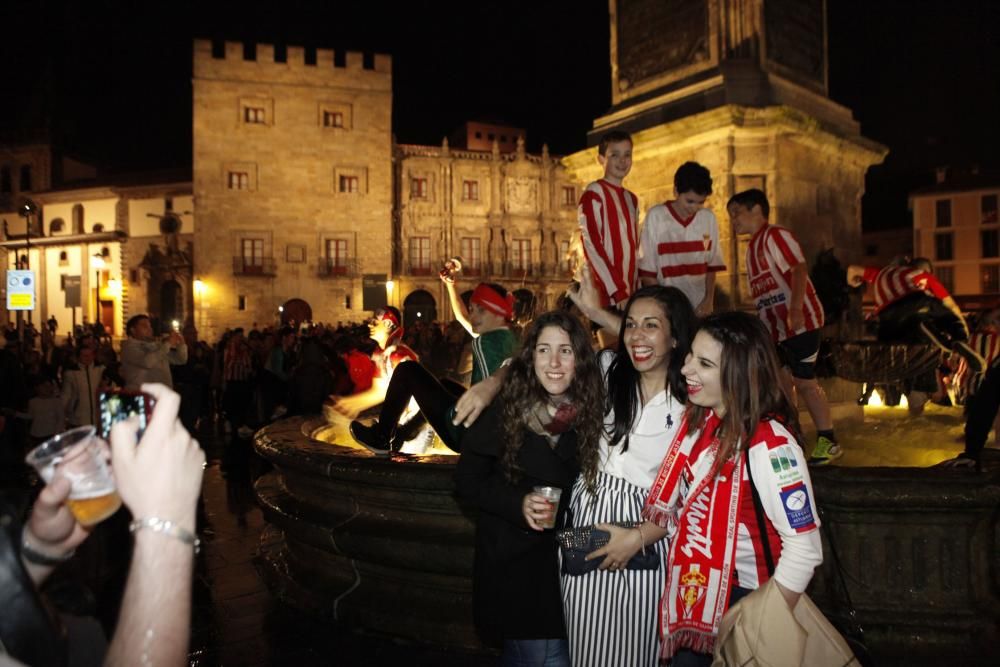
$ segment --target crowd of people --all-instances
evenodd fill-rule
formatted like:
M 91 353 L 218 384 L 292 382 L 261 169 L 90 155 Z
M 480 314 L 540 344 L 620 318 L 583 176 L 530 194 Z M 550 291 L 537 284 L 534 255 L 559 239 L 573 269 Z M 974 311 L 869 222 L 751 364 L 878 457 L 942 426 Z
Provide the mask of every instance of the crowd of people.
M 453 271 L 441 271 L 456 322 L 405 327 L 400 311 L 386 305 L 364 324 L 287 326 L 227 330 L 213 346 L 199 340 L 193 325 L 161 334 L 148 315 L 132 316 L 118 353 L 105 332 L 83 327 L 60 344 L 50 335 L 8 336 L 0 357 L 0 434 L 5 455 L 21 461 L 27 448 L 71 426 L 101 423 L 97 395 L 110 388 L 139 389 L 153 394 L 158 402 L 138 450 L 134 421 L 111 430 L 111 459 L 123 501 L 133 513 L 136 544 L 120 622 L 108 653 L 113 664 L 141 664 L 154 650 L 149 627 L 185 647 L 190 590 L 180 585 L 164 618 L 150 620 L 152 601 L 164 597 L 154 569 L 167 568 L 173 582 L 190 578 L 195 502 L 204 459 L 191 436 L 212 425 L 239 442 L 270 421 L 291 414 L 329 414 L 347 420 L 351 437 L 377 456 L 396 456 L 424 422 L 457 454 L 456 493 L 478 511 L 473 575 L 475 623 L 485 642 L 501 647 L 503 665 L 710 665 L 724 615 L 740 600 L 769 586 L 793 610 L 823 559 L 810 467 L 826 465 L 843 455 L 815 369 L 825 315 L 794 233 L 770 222 L 768 197 L 757 188 L 735 194 L 726 205 L 734 234 L 748 235 L 747 280 L 757 313 L 717 312 L 714 275 L 723 268 L 717 219 L 703 204 L 712 191 L 712 176 L 702 164 L 686 162 L 675 173 L 673 199 L 650 208 L 640 236 L 636 197 L 621 184 L 631 169 L 632 140 L 627 134 L 609 133 L 598 147 L 605 176 L 587 187 L 579 204 L 584 263 L 564 307 L 535 317 L 520 336 L 513 325 L 513 298 L 501 284 L 480 283 L 465 302 L 457 295 Z M 880 340 L 929 343 L 954 356 L 969 402 L 966 453 L 955 462 L 976 462 L 1000 403 L 1000 373 L 993 366 L 1000 349 L 993 318 L 971 336 L 961 313 L 924 263 L 911 262 L 879 271 L 851 267 L 847 280 L 875 284 Z M 67 485 L 57 480 L 39 494 L 22 534 L 7 535 L 28 573 L 18 584 L 32 592 L 54 564 L 67 559 L 86 536 L 65 509 Z M 560 544 L 578 534 L 607 536 L 586 557 L 594 566 L 575 571 L 560 557 Z M 797 399 L 808 409 L 817 433 L 808 444 L 798 422 Z M 156 662 L 181 664 L 176 647 Z M 378 407 L 378 419 L 365 422 L 365 412 Z

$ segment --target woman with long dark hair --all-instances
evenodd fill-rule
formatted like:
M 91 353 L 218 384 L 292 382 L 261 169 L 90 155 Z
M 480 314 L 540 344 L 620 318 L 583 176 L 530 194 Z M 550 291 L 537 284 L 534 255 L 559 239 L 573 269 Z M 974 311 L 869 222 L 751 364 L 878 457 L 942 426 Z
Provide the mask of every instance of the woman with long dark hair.
M 603 385 L 587 332 L 577 320 L 564 312 L 549 312 L 538 317 L 527 332 L 520 352 L 511 364 L 498 397 L 465 434 L 455 478 L 458 493 L 478 509 L 473 583 L 475 622 L 485 642 L 502 644 L 504 665 L 569 665 L 559 586 L 557 549 L 552 530 L 543 526 L 560 525 L 577 475 L 587 487 L 595 486 L 603 400 Z M 533 489 L 541 486 L 561 488 L 563 495 L 556 506 Z
M 646 286 L 633 293 L 620 318 L 594 309 L 590 296 L 571 295 L 589 317 L 610 326 L 617 322 L 617 352 L 606 350 L 599 356 L 607 387 L 603 429 L 600 445 L 600 466 L 593 486 L 579 478 L 571 500 L 571 523 L 578 527 L 595 525 L 612 533 L 608 545 L 591 555 L 602 560 L 598 570 L 579 576 L 562 575 L 561 580 L 571 657 L 574 665 L 657 665 L 659 652 L 658 603 L 665 581 L 665 542 L 649 542 L 661 565 L 655 570 L 628 569 L 627 564 L 644 546 L 642 530 L 605 525 L 609 522 L 641 522 L 644 503 L 667 449 L 682 421 L 687 391 L 681 371 L 697 321 L 688 297 L 674 287 Z
M 689 409 L 656 477 L 643 512 L 643 533 L 647 541 L 670 533 L 667 579 L 661 602 L 661 659 L 671 658 L 673 667 L 709 665 L 722 614 L 735 602 L 770 579 L 762 545 L 766 540 L 777 562 L 772 576 L 790 608 L 794 607 L 822 559 L 818 517 L 795 410 L 781 387 L 780 365 L 772 342 L 760 319 L 744 313 L 731 312 L 708 316 L 701 324 L 683 369 L 687 384 Z M 761 535 L 755 509 L 757 501 L 763 510 L 766 535 Z

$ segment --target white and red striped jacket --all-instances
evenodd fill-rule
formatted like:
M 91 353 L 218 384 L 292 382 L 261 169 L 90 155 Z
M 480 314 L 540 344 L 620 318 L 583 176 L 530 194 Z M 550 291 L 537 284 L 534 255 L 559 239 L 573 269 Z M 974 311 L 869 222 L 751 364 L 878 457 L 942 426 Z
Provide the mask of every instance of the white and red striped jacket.
M 581 197 L 578 210 L 581 235 L 586 258 L 590 266 L 594 282 L 602 296 L 602 305 L 609 305 L 625 299 L 633 292 L 638 280 L 637 251 L 638 231 L 637 226 L 638 212 L 638 199 L 634 193 L 601 179 L 588 185 Z
M 987 370 L 1000 359 L 1000 333 L 993 328 L 972 333 L 968 345 L 981 355 L 985 361 Z M 957 369 L 954 374 L 952 384 L 965 399 L 977 392 L 985 373 L 975 373 L 970 370 L 967 362 L 964 357 L 960 357 Z
M 656 277 L 658 284 L 677 287 L 687 296 L 693 307 L 697 308 L 705 298 L 706 273 L 722 271 L 726 268 L 720 253 L 718 223 L 713 213 L 707 209 L 701 209 L 687 219 L 680 218 L 669 201 L 651 208 L 646 216 L 641 233 L 639 260 L 639 275 L 643 277 Z
M 900 299 L 914 293 L 923 293 L 929 296 L 942 300 L 951 296 L 948 292 L 933 275 L 920 269 L 902 266 L 890 266 L 880 270 L 874 267 L 865 267 L 863 277 L 865 281 L 874 285 L 875 308 L 869 317 L 873 317 L 885 308 Z
M 811 281 L 807 275 L 803 303 L 804 325 L 793 331 L 789 327 L 789 308 L 792 292 L 791 278 L 792 268 L 806 262 L 801 248 L 791 231 L 779 226 L 764 224 L 751 238 L 747 247 L 746 262 L 750 292 L 756 303 L 759 317 L 764 321 L 776 343 L 800 334 L 821 328 L 824 323 L 824 311 Z

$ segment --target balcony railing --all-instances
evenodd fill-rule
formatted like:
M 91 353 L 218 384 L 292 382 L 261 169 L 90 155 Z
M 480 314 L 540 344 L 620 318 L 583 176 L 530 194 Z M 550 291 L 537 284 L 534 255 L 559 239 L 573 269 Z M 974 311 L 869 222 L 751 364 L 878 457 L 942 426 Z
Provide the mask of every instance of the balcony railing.
M 358 264 L 356 259 L 334 258 L 327 257 L 320 259 L 317 268 L 317 275 L 324 278 L 351 277 L 358 275 Z
M 416 276 L 428 276 L 438 271 L 441 268 L 432 263 L 415 263 L 411 261 L 406 261 L 403 268 L 405 274 Z
M 276 275 L 276 263 L 274 257 L 242 256 L 233 257 L 233 271 L 234 275 L 247 276 L 272 276 Z

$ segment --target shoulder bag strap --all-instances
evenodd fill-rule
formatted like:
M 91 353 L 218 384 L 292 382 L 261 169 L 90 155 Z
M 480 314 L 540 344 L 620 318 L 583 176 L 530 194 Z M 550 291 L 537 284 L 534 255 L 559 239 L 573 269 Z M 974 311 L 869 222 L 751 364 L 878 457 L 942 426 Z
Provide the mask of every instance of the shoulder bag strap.
M 775 566 L 766 527 L 767 525 L 760 497 L 753 478 L 749 456 L 749 447 L 745 453 L 745 465 L 752 495 L 754 509 L 762 545 L 763 552 L 769 576 L 773 576 Z

